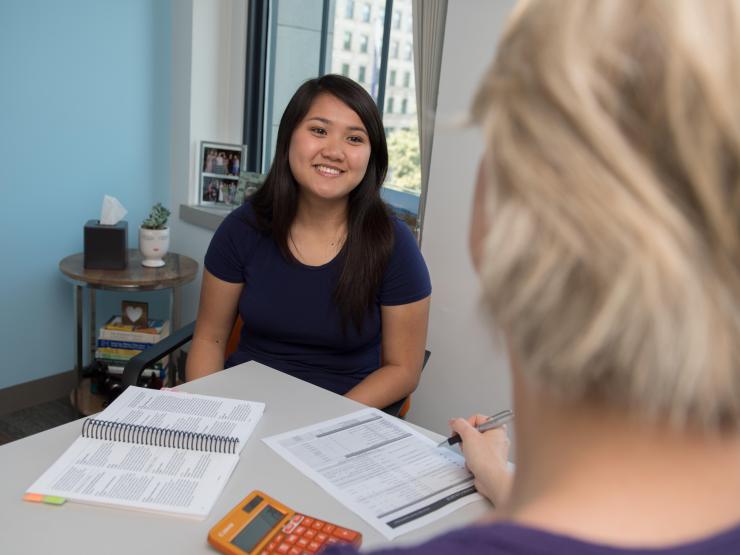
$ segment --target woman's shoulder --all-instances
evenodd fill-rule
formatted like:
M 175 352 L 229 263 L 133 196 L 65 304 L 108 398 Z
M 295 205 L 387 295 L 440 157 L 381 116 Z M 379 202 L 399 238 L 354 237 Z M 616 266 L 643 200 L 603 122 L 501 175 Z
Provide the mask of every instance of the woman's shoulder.
M 404 250 L 410 248 L 418 250 L 418 243 L 415 234 L 410 228 L 408 224 L 395 215 L 390 215 L 389 217 L 391 221 L 394 237 L 394 250 Z
M 444 555 L 462 553 L 496 555 L 532 555 L 542 553 L 554 555 L 641 555 L 648 551 L 638 548 L 623 548 L 592 543 L 572 537 L 509 522 L 492 523 L 465 527 L 436 537 L 425 543 L 410 547 L 375 551 L 369 555 Z M 696 555 L 702 553 L 740 553 L 740 525 L 729 530 L 710 537 L 687 543 L 648 550 L 656 555 Z M 327 555 L 349 555 L 355 552 L 348 550 L 326 551 Z

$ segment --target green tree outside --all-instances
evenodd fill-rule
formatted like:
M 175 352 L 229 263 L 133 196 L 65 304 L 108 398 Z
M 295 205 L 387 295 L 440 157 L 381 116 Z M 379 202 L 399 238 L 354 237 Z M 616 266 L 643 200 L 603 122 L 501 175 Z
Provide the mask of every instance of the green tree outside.
M 388 188 L 406 192 L 410 192 L 420 195 L 421 189 L 420 156 L 418 129 L 414 128 L 397 129 L 390 132 L 387 137 L 389 157 L 389 174 L 385 184 Z

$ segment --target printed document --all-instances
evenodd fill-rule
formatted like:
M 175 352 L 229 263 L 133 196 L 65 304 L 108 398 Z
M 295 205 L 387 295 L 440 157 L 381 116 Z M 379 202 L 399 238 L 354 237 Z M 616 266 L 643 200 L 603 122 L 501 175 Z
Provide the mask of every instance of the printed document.
M 61 497 L 71 501 L 161 512 L 199 518 L 207 516 L 239 461 L 239 454 L 262 415 L 265 405 L 261 403 L 186 393 L 128 387 L 105 411 L 84 421 L 81 434 L 60 458 L 28 489 L 26 493 Z
M 463 458 L 459 453 L 437 446 L 433 441 L 401 421 L 378 410 L 369 408 L 338 418 L 263 439 L 271 448 L 390 539 L 426 525 L 481 497 L 474 488 L 473 477 L 465 467 Z

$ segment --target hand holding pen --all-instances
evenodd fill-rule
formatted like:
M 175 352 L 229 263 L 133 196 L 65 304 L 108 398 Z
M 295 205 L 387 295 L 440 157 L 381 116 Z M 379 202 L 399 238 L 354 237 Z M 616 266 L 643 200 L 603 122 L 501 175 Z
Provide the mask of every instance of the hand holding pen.
M 439 445 L 453 445 L 460 442 L 467 469 L 474 475 L 474 484 L 478 492 L 490 500 L 495 506 L 499 506 L 508 497 L 513 477 L 513 469 L 508 461 L 509 447 L 510 443 L 506 433 L 502 430 L 496 430 L 512 420 L 513 414 L 510 410 L 505 410 L 488 417 L 477 415 L 467 419 L 459 418 L 451 421 L 450 426 L 456 433 L 451 437 L 444 441 Z M 490 430 L 492 433 L 482 433 Z
M 482 423 L 474 427 L 481 433 L 489 430 L 503 426 L 513 420 L 513 412 L 507 409 L 497 413 L 490 417 Z M 461 435 L 455 434 L 442 442 L 437 446 L 451 446 L 461 442 L 462 440 Z

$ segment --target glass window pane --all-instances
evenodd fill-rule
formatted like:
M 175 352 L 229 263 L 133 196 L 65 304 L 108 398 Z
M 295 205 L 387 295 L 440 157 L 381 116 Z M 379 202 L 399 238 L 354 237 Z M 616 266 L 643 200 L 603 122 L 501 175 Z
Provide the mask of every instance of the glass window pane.
M 354 17 L 354 7 L 355 3 L 354 0 L 346 0 L 345 9 L 345 18 L 349 19 L 353 19 Z
M 340 73 L 355 78 L 373 97 L 377 100 L 385 10 L 385 0 L 366 0 L 356 3 L 360 11 L 358 19 L 348 19 L 344 17 L 330 17 L 330 28 L 328 32 L 327 57 L 325 66 L 327 73 Z M 351 37 L 355 38 L 355 44 L 352 50 Z
M 420 160 L 413 56 L 413 34 L 410 25 L 399 25 L 397 29 L 392 26 L 390 40 L 391 47 L 389 54 L 393 68 L 389 68 L 388 86 L 386 90 L 386 110 L 384 114 L 384 125 L 387 135 L 389 154 L 389 172 L 382 191 L 384 200 L 389 203 L 397 215 L 409 224 L 412 229 L 417 230 L 421 184 Z M 411 19 L 411 0 L 394 0 L 393 7 L 395 12 L 399 13 L 399 21 Z M 402 59 L 398 59 L 399 44 L 404 45 L 404 55 Z M 403 79 L 398 81 L 396 76 L 403 74 Z
M 267 171 L 272 161 L 280 118 L 289 100 L 303 81 L 318 75 L 320 63 L 323 0 L 290 1 L 270 2 L 268 29 L 264 116 L 262 171 Z

